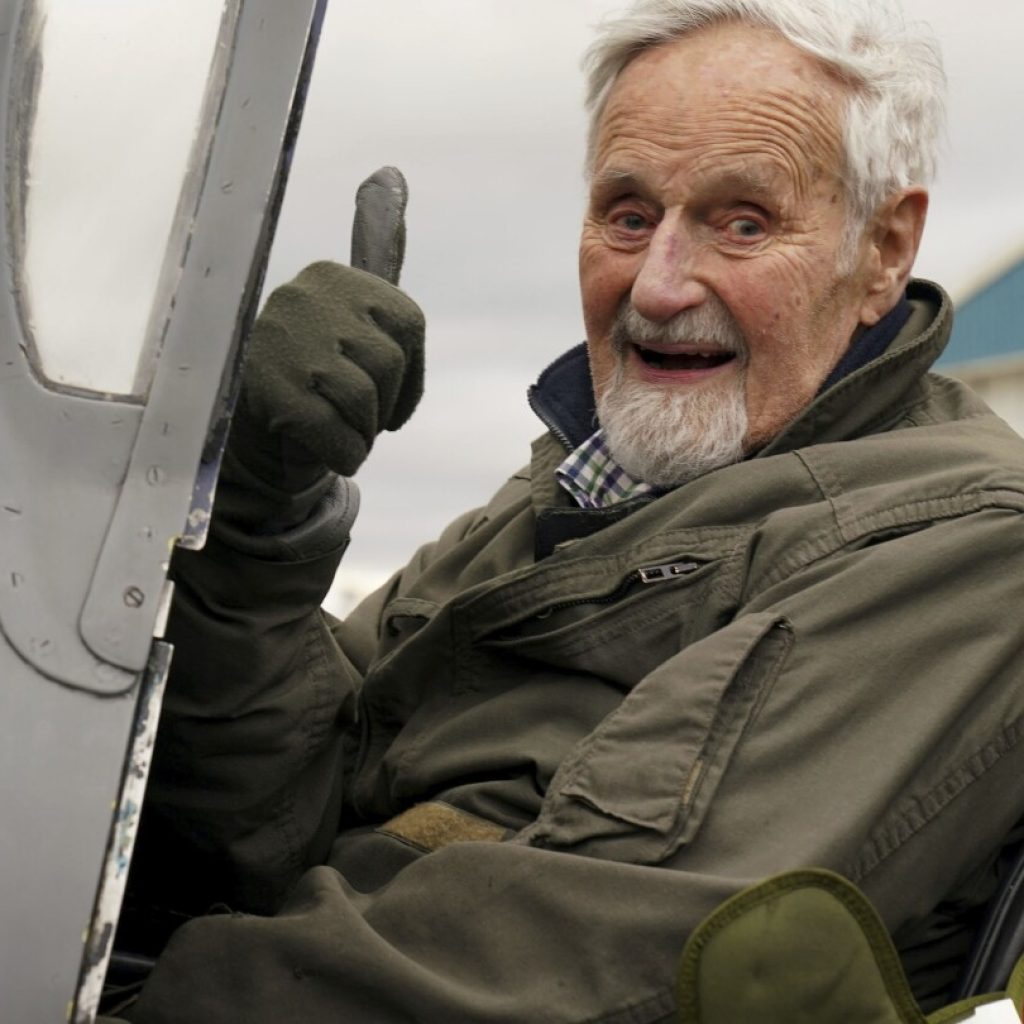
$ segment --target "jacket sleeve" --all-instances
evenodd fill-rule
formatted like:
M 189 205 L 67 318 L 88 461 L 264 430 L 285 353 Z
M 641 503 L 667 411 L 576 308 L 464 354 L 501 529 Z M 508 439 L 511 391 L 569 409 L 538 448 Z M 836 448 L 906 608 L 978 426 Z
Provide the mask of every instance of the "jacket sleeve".
M 460 842 L 420 857 L 374 893 L 357 893 L 329 866 L 308 871 L 276 918 L 214 917 L 187 924 L 170 943 L 132 1018 L 140 1022 L 266 1020 L 551 1022 L 653 1024 L 674 1018 L 674 974 L 686 935 L 717 903 L 764 875 L 803 865 L 829 867 L 857 880 L 898 935 L 944 904 L 979 902 L 989 894 L 978 883 L 1020 814 L 1024 694 L 1020 631 L 1001 612 L 1021 606 L 1024 571 L 1018 509 L 990 508 L 882 542 L 868 542 L 795 567 L 774 556 L 733 621 L 656 668 L 561 764 L 535 823 L 506 842 Z
M 434 544 L 425 545 L 403 570 L 371 596 L 342 624 L 320 608 L 347 545 L 358 507 L 358 492 L 353 482 L 336 477 L 295 498 L 283 496 L 272 505 L 298 524 L 262 535 L 253 525 L 251 505 L 235 478 L 245 470 L 235 464 L 218 492 L 217 510 L 206 545 L 200 552 L 176 550 L 172 564 L 175 593 L 166 636 L 174 650 L 129 888 L 128 919 L 147 931 L 151 922 L 168 919 L 155 930 L 168 932 L 182 920 L 219 903 L 250 912 L 273 912 L 306 868 L 323 862 L 337 830 L 344 794 L 344 761 L 358 746 L 357 702 L 363 676 L 377 649 L 379 615 L 392 594 L 415 579 L 436 553 L 456 544 L 475 519 L 475 512 L 457 519 Z
M 200 912 L 217 900 L 251 910 L 271 911 L 305 868 L 323 858 L 337 821 L 342 780 L 338 770 L 345 727 L 351 721 L 360 675 L 331 637 L 328 618 L 318 609 L 344 551 L 358 502 L 353 484 L 336 478 L 310 496 L 309 509 L 298 526 L 266 536 L 238 527 L 230 517 L 215 516 L 205 548 L 199 552 L 176 550 L 171 571 L 176 589 L 166 636 L 174 650 L 130 887 L 130 899 L 187 914 Z

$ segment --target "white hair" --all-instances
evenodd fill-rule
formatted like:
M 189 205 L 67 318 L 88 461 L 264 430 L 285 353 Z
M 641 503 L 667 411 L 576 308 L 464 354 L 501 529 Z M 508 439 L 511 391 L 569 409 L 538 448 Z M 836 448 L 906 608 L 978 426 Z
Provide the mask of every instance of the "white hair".
M 591 114 L 587 162 L 588 174 L 592 171 L 597 128 L 613 83 L 625 66 L 641 52 L 718 22 L 733 20 L 773 29 L 797 47 L 818 59 L 847 85 L 843 144 L 848 240 L 854 241 L 878 207 L 890 196 L 911 185 L 928 185 L 934 175 L 945 116 L 945 77 L 938 43 L 926 25 L 907 24 L 895 0 L 636 0 L 625 14 L 604 22 L 583 61 L 587 74 L 587 107 Z

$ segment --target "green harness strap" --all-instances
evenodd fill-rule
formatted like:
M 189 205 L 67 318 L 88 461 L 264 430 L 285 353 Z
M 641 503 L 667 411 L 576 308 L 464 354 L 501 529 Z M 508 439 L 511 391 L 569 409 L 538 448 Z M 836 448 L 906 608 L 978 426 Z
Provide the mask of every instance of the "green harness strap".
M 914 999 L 892 941 L 874 908 L 854 885 L 837 874 L 819 869 L 803 869 L 774 876 L 745 890 L 722 904 L 694 931 L 684 949 L 678 978 L 679 1024 L 919 1024 L 957 1024 L 970 1019 L 978 1006 L 1011 998 L 1019 1015 L 1024 997 L 1024 958 L 1017 964 L 1006 990 L 961 1001 L 924 1016 Z

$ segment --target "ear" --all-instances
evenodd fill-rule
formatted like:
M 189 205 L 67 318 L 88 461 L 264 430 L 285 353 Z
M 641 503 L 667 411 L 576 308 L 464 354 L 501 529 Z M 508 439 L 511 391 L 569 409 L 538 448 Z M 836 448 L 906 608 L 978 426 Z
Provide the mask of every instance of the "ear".
M 925 223 L 929 199 L 926 188 L 915 186 L 903 190 L 884 203 L 877 213 L 868 232 L 869 238 L 864 274 L 864 296 L 860 314 L 860 323 L 866 326 L 874 325 L 898 302 L 906 287 L 919 246 Z

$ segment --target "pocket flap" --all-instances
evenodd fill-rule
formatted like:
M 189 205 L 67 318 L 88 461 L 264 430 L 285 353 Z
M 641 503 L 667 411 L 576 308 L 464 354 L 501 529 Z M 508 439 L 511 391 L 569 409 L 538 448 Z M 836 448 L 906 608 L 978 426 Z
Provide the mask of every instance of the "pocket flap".
M 549 788 L 538 820 L 520 835 L 524 841 L 633 863 L 658 863 L 694 837 L 741 734 L 781 666 L 793 638 L 786 621 L 769 612 L 744 616 L 679 653 L 649 674 L 562 763 Z

